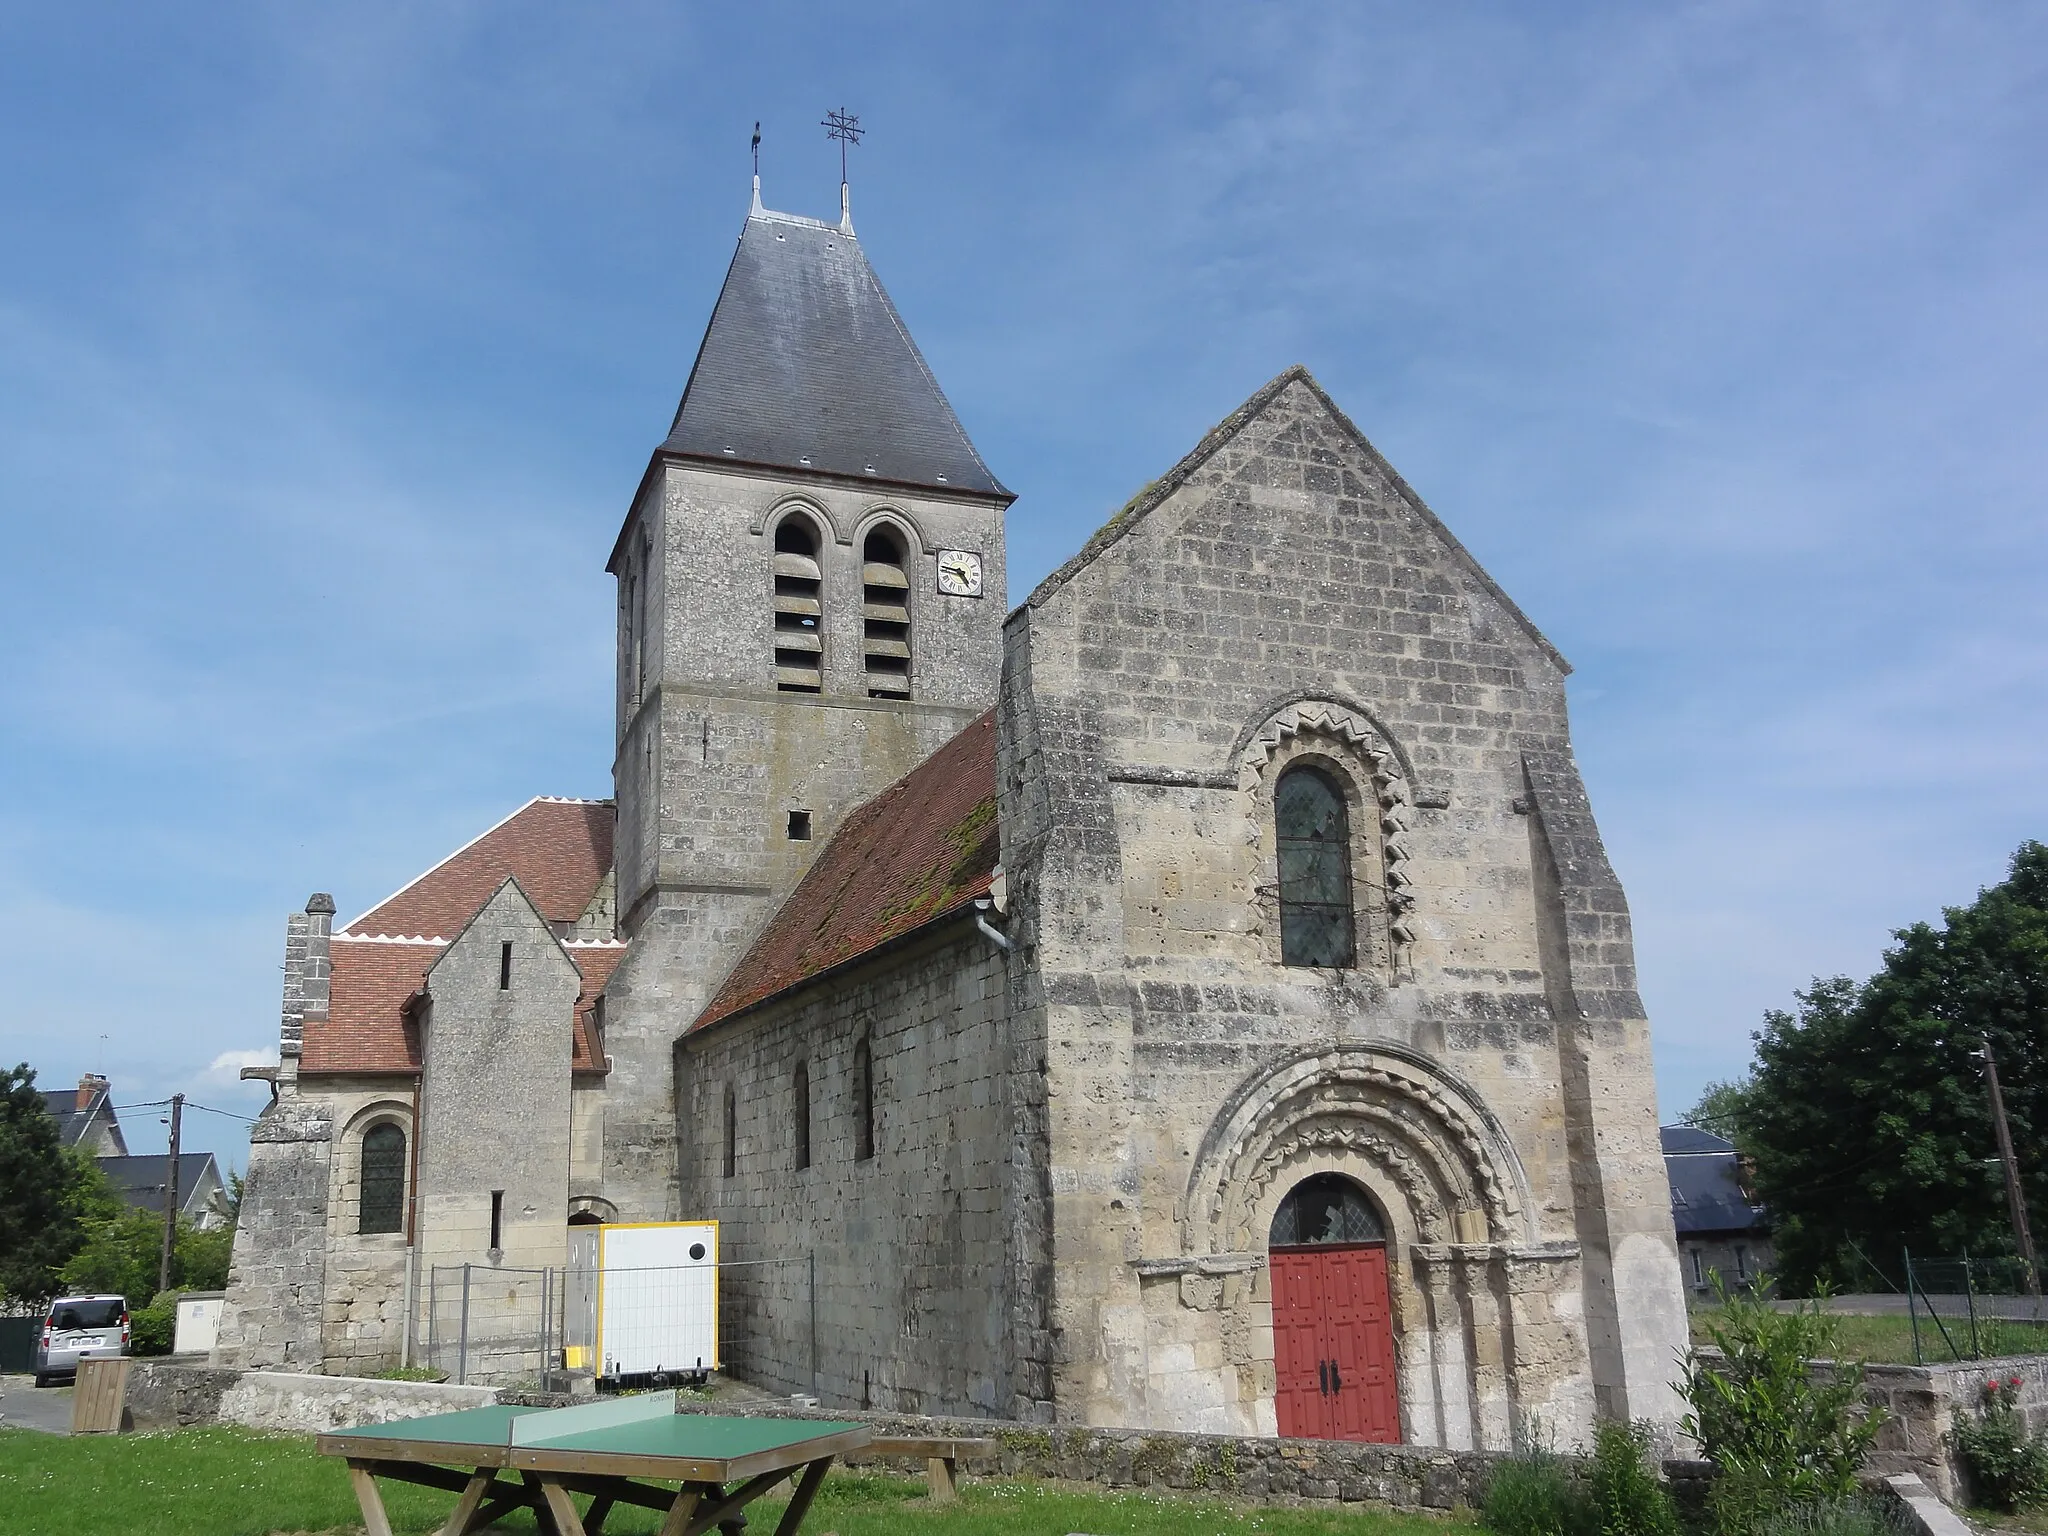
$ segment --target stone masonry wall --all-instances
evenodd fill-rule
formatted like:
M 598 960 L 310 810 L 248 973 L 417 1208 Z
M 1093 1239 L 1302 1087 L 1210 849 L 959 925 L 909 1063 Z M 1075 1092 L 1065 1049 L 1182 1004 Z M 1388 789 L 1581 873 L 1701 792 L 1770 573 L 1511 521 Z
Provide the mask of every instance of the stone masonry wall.
M 414 1129 L 411 1079 L 301 1078 L 300 1093 L 323 1093 L 336 1128 L 330 1165 L 326 1223 L 328 1247 L 321 1370 L 343 1375 L 368 1374 L 399 1366 L 403 1360 L 408 1253 L 406 1232 L 360 1233 L 361 1153 L 363 1138 L 376 1124 L 394 1124 L 406 1135 L 409 1152 Z
M 1278 379 L 1010 616 L 1000 749 L 1004 850 L 1022 947 L 1038 974 L 1023 985 L 1048 1043 L 1059 1415 L 1063 1420 L 1250 1431 L 1271 1429 L 1272 1340 L 1259 1266 L 1273 1203 L 1309 1172 L 1344 1171 L 1371 1189 L 1396 1228 L 1404 1432 L 1410 1439 L 1504 1445 L 1516 1407 L 1544 1414 L 1568 1444 L 1590 1424 L 1596 1388 L 1617 1413 L 1673 1420 L 1668 1361 L 1685 1335 L 1640 1004 L 1634 997 L 1626 910 L 1571 769 L 1561 660 L 1306 377 Z M 1352 814 L 1361 963 L 1338 972 L 1280 965 L 1270 794 L 1280 770 L 1306 758 L 1343 784 Z M 1544 814 L 1556 849 L 1545 881 L 1532 851 L 1530 814 Z
M 438 1293 L 430 1272 L 469 1264 L 480 1268 L 470 1290 L 468 1376 L 471 1381 L 536 1374 L 540 1366 L 537 1328 L 544 1282 L 539 1271 L 566 1263 L 571 1128 L 571 1062 L 573 1007 L 581 986 L 581 975 L 522 891 L 507 881 L 437 960 L 426 978 L 431 1005 L 425 1026 L 416 1229 L 418 1338 L 431 1332 L 424 1312 Z M 491 1244 L 492 1192 L 503 1195 L 497 1244 Z M 512 945 L 510 985 L 501 987 L 503 944 Z M 453 1321 L 442 1316 L 431 1330 L 439 1338 Z
M 939 936 L 686 1039 L 680 1047 L 682 1192 L 686 1218 L 720 1221 L 722 1327 L 730 1373 L 772 1390 L 816 1392 L 826 1403 L 917 1410 L 1008 1411 L 1012 1390 L 1005 1298 L 1014 1280 L 1002 1225 L 1012 1143 L 1004 1080 L 1005 1010 L 1000 952 L 967 922 Z M 857 1159 L 853 1052 L 863 1034 L 870 1040 L 874 1097 L 874 1157 Z M 811 1166 L 797 1168 L 794 1075 L 799 1060 L 808 1068 Z M 722 1176 L 726 1095 L 737 1109 L 735 1176 Z M 808 1259 L 816 1260 L 817 1373 L 812 1375 Z
M 628 1221 L 674 1218 L 676 1108 L 670 1049 L 847 811 L 895 781 L 955 734 L 994 698 L 1004 584 L 1001 507 L 986 501 L 886 494 L 881 489 L 670 464 L 650 478 L 624 529 L 611 569 L 621 578 L 617 744 L 617 914 L 634 947 L 607 988 L 607 1041 L 615 1065 L 607 1082 L 605 1194 Z M 777 692 L 773 670 L 771 557 L 777 519 L 796 512 L 822 531 L 824 691 L 817 695 Z M 869 698 L 861 665 L 860 543 L 879 519 L 891 521 L 910 547 L 913 697 Z M 971 549 L 984 555 L 988 596 L 978 599 L 937 596 L 933 550 Z M 789 837 L 789 812 L 809 812 L 811 838 Z
M 322 1099 L 302 1099 L 292 1087 L 266 1109 L 252 1129 L 250 1156 L 214 1359 L 219 1364 L 236 1367 L 317 1369 L 323 1357 L 322 1322 L 326 1274 L 327 1219 L 333 1132 L 331 1112 Z

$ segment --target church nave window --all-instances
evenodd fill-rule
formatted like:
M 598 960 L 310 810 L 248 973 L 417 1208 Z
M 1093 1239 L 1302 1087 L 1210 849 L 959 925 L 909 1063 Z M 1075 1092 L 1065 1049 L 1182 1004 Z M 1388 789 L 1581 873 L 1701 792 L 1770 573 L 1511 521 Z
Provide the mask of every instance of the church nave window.
M 781 691 L 820 692 L 822 683 L 821 569 L 819 561 L 821 542 L 815 525 L 801 514 L 791 514 L 779 521 L 774 534 L 774 658 L 776 687 Z
M 911 648 L 910 637 L 909 587 L 904 543 L 896 530 L 878 526 L 864 539 L 862 572 L 864 661 L 869 696 L 874 697 L 907 697 L 910 692 Z
M 724 1119 L 723 1127 L 722 1178 L 731 1179 L 736 1175 L 737 1151 L 737 1118 L 736 1093 L 732 1084 L 725 1085 L 723 1100 Z
M 399 1126 L 387 1122 L 372 1127 L 364 1136 L 360 1148 L 359 1211 L 358 1231 L 362 1234 L 396 1233 L 402 1230 L 406 1161 L 406 1134 Z
M 795 1165 L 798 1170 L 807 1169 L 811 1163 L 810 1088 L 807 1065 L 799 1062 L 794 1071 L 792 1114 L 794 1123 Z
M 855 1160 L 870 1160 L 874 1155 L 874 1108 L 872 1051 L 869 1039 L 865 1035 L 856 1041 L 853 1054 L 853 1084 L 855 1119 Z
M 1309 967 L 1351 967 L 1356 961 L 1349 822 L 1343 794 L 1329 774 L 1308 765 L 1295 765 L 1281 775 L 1274 794 L 1282 964 Z

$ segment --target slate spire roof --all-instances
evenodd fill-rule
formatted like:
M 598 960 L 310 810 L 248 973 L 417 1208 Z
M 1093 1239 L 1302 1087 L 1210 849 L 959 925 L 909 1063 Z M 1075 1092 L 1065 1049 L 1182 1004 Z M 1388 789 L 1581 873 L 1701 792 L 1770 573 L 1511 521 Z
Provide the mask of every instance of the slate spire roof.
M 760 208 L 757 195 L 661 455 L 820 473 L 1013 499 L 980 458 L 878 279 L 848 221 L 837 225 Z

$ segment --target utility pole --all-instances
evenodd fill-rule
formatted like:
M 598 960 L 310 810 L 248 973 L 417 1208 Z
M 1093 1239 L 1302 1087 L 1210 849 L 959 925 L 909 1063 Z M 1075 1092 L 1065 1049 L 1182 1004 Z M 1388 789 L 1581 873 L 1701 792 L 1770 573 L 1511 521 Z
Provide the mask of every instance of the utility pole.
M 165 1220 L 160 1259 L 159 1291 L 169 1290 L 177 1220 L 181 1126 L 183 1094 L 175 1094 L 171 1100 L 169 1147 L 165 1193 Z
M 2028 1291 L 2038 1299 L 2042 1294 L 2018 1167 L 2003 1102 L 1992 1045 L 1988 1035 L 1982 1036 L 1982 1057 L 1985 1067 L 1992 1115 L 2003 1172 L 2012 1227 L 2021 1258 L 2026 1267 Z

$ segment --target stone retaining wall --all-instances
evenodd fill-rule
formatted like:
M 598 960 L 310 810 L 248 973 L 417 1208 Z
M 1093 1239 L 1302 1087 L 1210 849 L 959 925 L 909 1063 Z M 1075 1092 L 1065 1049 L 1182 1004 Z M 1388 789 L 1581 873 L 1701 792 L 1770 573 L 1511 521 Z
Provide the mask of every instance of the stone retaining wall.
M 1887 1413 L 1865 1472 L 1880 1475 L 1915 1473 L 1943 1499 L 1953 1502 L 1966 1493 L 1954 1459 L 1951 1435 L 1954 1412 L 1981 1415 L 1985 1384 L 2019 1378 L 2018 1408 L 2029 1431 L 2037 1434 L 2048 1428 L 2048 1355 L 2031 1355 L 1992 1360 L 1921 1366 L 1870 1365 L 1864 1370 L 1867 1396 Z
M 1228 1436 L 1076 1426 L 1036 1426 L 1011 1421 L 899 1415 L 792 1406 L 685 1400 L 683 1411 L 862 1422 L 889 1436 L 987 1438 L 997 1443 L 994 1456 L 963 1465 L 963 1471 L 989 1476 L 1054 1478 L 1116 1487 L 1149 1486 L 1259 1498 L 1282 1497 L 1385 1504 L 1396 1508 L 1444 1510 L 1479 1504 L 1498 1454 L 1412 1446 Z M 888 1463 L 911 1467 L 912 1461 L 854 1454 L 841 1459 L 851 1466 Z

